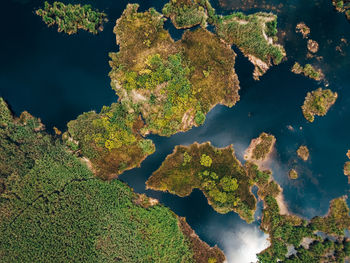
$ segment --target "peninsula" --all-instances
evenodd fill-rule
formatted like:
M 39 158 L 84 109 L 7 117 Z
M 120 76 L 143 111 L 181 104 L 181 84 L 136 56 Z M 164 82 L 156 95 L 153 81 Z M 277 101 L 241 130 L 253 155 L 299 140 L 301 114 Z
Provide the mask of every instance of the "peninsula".
M 103 30 L 103 24 L 108 21 L 107 16 L 105 13 L 93 10 L 91 5 L 84 5 L 82 6 L 79 4 L 74 5 L 70 4 L 66 5 L 61 2 L 54 2 L 52 5 L 45 1 L 43 9 L 38 9 L 36 12 L 37 15 L 41 16 L 43 21 L 49 26 L 57 24 L 58 28 L 58 32 L 63 32 L 69 34 L 69 35 L 77 33 L 79 29 L 85 30 L 93 34 L 97 34 L 98 32 Z
M 328 111 L 330 108 L 335 102 L 338 96 L 337 92 L 333 92 L 329 89 L 324 89 L 320 88 L 318 89 L 307 93 L 304 103 L 301 108 L 304 116 L 309 122 L 313 122 L 314 121 L 314 117 L 315 115 L 320 116 L 325 116 Z
M 159 169 L 153 173 L 146 183 L 147 188 L 155 190 L 168 191 L 181 197 L 188 196 L 194 188 L 200 189 L 206 196 L 210 205 L 219 213 L 227 213 L 231 211 L 237 212 L 241 218 L 245 220 L 249 223 L 254 220 L 253 216 L 256 208 L 256 200 L 250 189 L 251 183 L 245 172 L 244 168 L 235 156 L 232 145 L 225 148 L 217 148 L 208 143 L 199 144 L 195 143 L 189 146 L 177 146 L 172 154 L 168 156 Z
M 259 135 L 259 137 L 252 140 L 248 148 L 246 149 L 244 157 L 245 160 L 256 162 L 263 162 L 267 160 L 272 151 L 276 141 L 276 138 L 272 135 L 264 132 Z

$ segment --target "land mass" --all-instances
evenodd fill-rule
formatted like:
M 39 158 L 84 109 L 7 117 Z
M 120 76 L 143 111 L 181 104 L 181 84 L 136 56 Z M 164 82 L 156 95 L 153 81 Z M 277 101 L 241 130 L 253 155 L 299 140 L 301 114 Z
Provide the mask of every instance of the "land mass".
M 18 118 L 13 117 L 5 102 L 0 98 L 0 171 L 0 229 L 1 233 L 0 252 L 2 262 L 46 262 L 48 258 L 53 262 L 139 262 L 196 262 L 201 263 L 225 261 L 225 257 L 221 250 L 216 247 L 212 248 L 198 238 L 183 218 L 179 218 L 171 211 L 154 200 L 134 193 L 130 188 L 119 180 L 103 181 L 96 177 L 83 161 L 75 156 L 60 139 L 47 134 L 40 120 L 25 112 Z
M 283 201 L 282 188 L 273 180 L 271 171 L 261 171 L 255 163 L 247 161 L 243 167 L 235 158 L 232 146 L 224 148 L 215 148 L 208 143 L 200 144 L 196 143 L 189 146 L 177 146 L 172 154 L 168 156 L 159 169 L 153 173 L 147 182 L 147 187 L 156 190 L 168 191 L 181 196 L 189 195 L 194 187 L 201 189 L 214 209 L 221 212 L 235 211 L 249 223 L 255 219 L 251 216 L 247 217 L 235 209 L 238 204 L 238 196 L 241 202 L 244 195 L 253 201 L 250 209 L 256 208 L 256 201 L 250 190 L 254 185 L 258 187 L 258 198 L 263 201 L 264 205 L 260 228 L 269 236 L 270 246 L 257 255 L 260 263 L 285 262 L 342 262 L 345 258 L 350 256 L 350 241 L 345 234 L 345 230 L 350 230 L 350 220 L 349 211 L 345 196 L 332 200 L 328 214 L 323 217 L 315 217 L 308 221 L 297 216 L 289 213 Z M 253 216 L 254 209 L 248 213 Z M 224 210 L 217 209 L 224 205 Z M 305 239 L 309 241 L 305 246 Z
M 303 37 L 304 38 L 308 38 L 309 35 L 311 31 L 309 27 L 303 22 L 301 22 L 296 25 L 296 31 L 297 33 L 301 33 Z
M 244 160 L 255 162 L 260 167 L 264 162 L 268 161 L 270 154 L 271 154 L 276 141 L 276 138 L 272 135 L 264 132 L 259 135 L 259 137 L 252 140 L 249 146 L 246 150 L 244 156 Z
M 297 62 L 296 61 L 291 70 L 291 71 L 296 74 L 302 74 L 307 77 L 315 80 L 318 81 L 322 80 L 324 78 L 324 74 L 322 73 L 321 69 L 316 69 L 310 64 L 306 64 L 304 67 L 302 66 Z
M 338 12 L 345 13 L 347 19 L 350 21 L 350 1 L 348 0 L 332 0 L 332 3 L 335 8 Z
M 309 155 L 309 150 L 307 146 L 303 145 L 301 145 L 297 150 L 297 154 L 302 160 L 307 161 L 309 157 L 310 153 Z
M 291 169 L 288 174 L 289 178 L 292 179 L 297 179 L 298 177 L 298 173 L 295 169 Z
M 304 116 L 307 121 L 311 122 L 315 121 L 314 120 L 314 115 L 321 116 L 325 116 L 328 111 L 330 108 L 335 102 L 338 96 L 337 92 L 333 92 L 329 89 L 324 89 L 320 88 L 318 89 L 307 93 L 304 103 L 301 108 Z
M 250 189 L 251 183 L 246 175 L 244 168 L 235 156 L 233 147 L 219 148 L 214 147 L 209 143 L 199 144 L 195 143 L 189 146 L 177 146 L 172 154 L 167 157 L 158 170 L 153 173 L 146 183 L 147 188 L 155 190 L 167 191 L 182 197 L 189 195 L 195 187 L 200 189 L 206 196 L 210 205 L 219 213 L 226 213 L 230 211 L 234 211 L 238 213 L 240 217 L 250 223 L 255 219 L 253 217 L 256 206 L 256 200 Z
M 98 32 L 103 30 L 103 24 L 108 22 L 107 16 L 105 13 L 93 10 L 91 5 L 84 5 L 82 6 L 79 4 L 74 5 L 70 4 L 66 5 L 61 2 L 54 2 L 52 5 L 45 1 L 43 9 L 38 9 L 36 12 L 37 15 L 41 16 L 43 21 L 49 26 L 57 24 L 58 28 L 58 32 L 63 32 L 69 34 L 69 35 L 77 33 L 79 29 L 85 30 L 93 34 L 97 34 Z

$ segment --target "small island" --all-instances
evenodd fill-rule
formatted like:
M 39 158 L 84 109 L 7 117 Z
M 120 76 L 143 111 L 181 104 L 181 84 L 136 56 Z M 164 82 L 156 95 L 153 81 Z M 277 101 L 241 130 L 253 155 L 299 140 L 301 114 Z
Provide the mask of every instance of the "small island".
M 348 150 L 346 155 L 350 160 L 350 150 Z
M 345 162 L 344 167 L 344 175 L 349 176 L 350 176 L 350 161 L 346 161 L 348 162 Z
M 297 151 L 297 154 L 302 160 L 307 161 L 309 157 L 309 150 L 307 146 L 303 145 L 299 147 Z
M 317 53 L 319 48 L 319 44 L 316 41 L 309 39 L 307 43 L 307 49 L 312 53 Z
M 335 8 L 338 12 L 345 13 L 347 19 L 350 21 L 350 0 L 332 0 L 332 3 Z
M 85 5 L 81 6 L 80 4 L 74 5 L 70 4 L 66 5 L 61 2 L 54 2 L 52 5 L 45 1 L 43 9 L 38 9 L 36 12 L 37 15 L 41 16 L 43 21 L 49 26 L 57 24 L 58 28 L 58 32 L 63 32 L 69 34 L 69 35 L 77 33 L 79 29 L 85 30 L 93 34 L 97 34 L 98 32 L 103 30 L 103 24 L 108 21 L 107 16 L 105 13 L 93 10 L 91 5 Z
M 232 145 L 225 148 L 217 148 L 208 143 L 199 144 L 195 143 L 189 146 L 177 146 L 172 154 L 167 157 L 158 170 L 153 173 L 146 183 L 148 189 L 167 191 L 182 197 L 190 195 L 194 188 L 200 189 L 206 196 L 210 205 L 218 212 L 223 214 L 232 211 L 237 212 L 241 218 L 245 220 L 249 223 L 254 220 L 253 216 L 256 208 L 256 200 L 251 191 L 252 183 L 247 176 L 244 168 L 235 156 L 234 150 Z
M 259 135 L 259 137 L 252 140 L 249 146 L 245 152 L 244 159 L 247 160 L 257 162 L 257 161 L 262 162 L 266 161 L 271 153 L 275 144 L 276 140 L 276 138 L 272 135 L 264 132 Z
M 301 108 L 304 116 L 309 122 L 313 122 L 314 121 L 314 117 L 315 115 L 320 116 L 325 116 L 328 111 L 330 108 L 335 102 L 338 96 L 337 92 L 333 92 L 329 89 L 324 89 L 320 88 L 318 89 L 307 93 L 304 103 Z
M 304 38 L 308 38 L 308 37 L 310 33 L 310 28 L 303 22 L 301 22 L 296 25 L 296 31 L 297 33 L 301 33 L 303 37 Z
M 295 169 L 291 169 L 288 174 L 289 178 L 294 180 L 298 178 L 298 174 L 296 170 Z
M 324 75 L 320 69 L 316 69 L 310 64 L 306 64 L 304 67 L 302 66 L 297 62 L 296 61 L 291 70 L 291 71 L 296 74 L 302 74 L 307 77 L 315 80 L 318 81 L 322 80 L 324 77 Z

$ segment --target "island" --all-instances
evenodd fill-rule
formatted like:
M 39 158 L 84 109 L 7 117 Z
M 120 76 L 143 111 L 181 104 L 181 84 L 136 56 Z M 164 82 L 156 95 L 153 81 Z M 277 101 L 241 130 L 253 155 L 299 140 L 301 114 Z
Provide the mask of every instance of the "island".
M 348 150 L 346 155 L 350 160 L 350 150 Z
M 159 169 L 155 171 L 146 183 L 146 188 L 155 190 L 166 191 L 182 197 L 190 195 L 193 189 L 197 188 L 202 191 L 215 211 L 224 214 L 233 211 L 239 214 L 241 218 L 245 220 L 249 223 L 254 220 L 254 212 L 256 208 L 256 200 L 250 189 L 252 183 L 246 175 L 245 169 L 237 159 L 232 145 L 225 148 L 217 148 L 208 143 L 199 144 L 195 143 L 188 146 L 179 146 L 175 147 L 174 152 L 167 157 Z
M 348 162 L 345 162 L 344 167 L 344 175 L 349 176 L 350 176 L 350 161 L 346 161 Z
M 40 120 L 25 112 L 18 118 L 13 116 L 3 99 L 0 99 L 0 168 L 0 223 L 1 239 L 0 246 L 1 262 L 45 262 L 49 259 L 53 262 L 128 262 L 132 263 L 149 262 L 217 262 L 222 263 L 226 260 L 223 252 L 217 247 L 211 247 L 199 239 L 184 219 L 177 216 L 170 210 L 144 195 L 135 194 L 130 187 L 118 180 L 104 181 L 96 177 L 81 156 L 77 157 L 60 139 L 46 133 Z
M 319 48 L 319 44 L 316 41 L 309 39 L 307 43 L 307 49 L 312 53 L 317 53 Z
M 288 174 L 289 178 L 294 180 L 298 178 L 298 173 L 295 169 L 291 169 Z
M 318 81 L 322 80 L 324 78 L 324 74 L 322 73 L 321 69 L 316 69 L 310 64 L 306 64 L 304 67 L 302 66 L 297 62 L 296 61 L 291 70 L 291 71 L 296 74 L 302 74 L 307 77 L 315 80 Z
M 307 146 L 303 145 L 302 145 L 297 149 L 297 153 L 298 157 L 300 157 L 302 160 L 307 161 L 309 157 L 309 150 Z
M 249 146 L 246 150 L 244 155 L 244 159 L 250 161 L 259 162 L 263 162 L 267 160 L 272 151 L 276 141 L 276 138 L 272 135 L 264 132 L 259 135 L 259 137 L 252 140 Z
M 345 13 L 347 19 L 350 21 L 350 1 L 348 0 L 332 0 L 332 3 L 335 8 L 338 12 Z
M 199 28 L 192 31 L 186 31 L 181 40 L 175 42 L 171 37 L 168 31 L 163 28 L 164 19 L 162 15 L 153 9 L 141 13 L 137 12 L 138 4 L 128 4 L 122 15 L 118 20 L 114 29 L 120 49 L 118 53 L 110 53 L 112 70 L 110 74 L 112 87 L 119 97 L 119 101 L 126 106 L 129 111 L 141 112 L 146 125 L 140 130 L 141 134 L 155 133 L 164 136 L 169 136 L 181 131 L 186 131 L 195 126 L 203 125 L 205 119 L 205 114 L 218 104 L 222 104 L 231 107 L 239 100 L 239 81 L 234 69 L 236 53 L 216 35 L 203 28 Z
M 148 188 L 156 190 L 167 191 L 182 196 L 188 196 L 194 187 L 201 189 L 214 209 L 220 212 L 236 211 L 240 216 L 248 222 L 252 222 L 255 218 L 242 215 L 242 211 L 237 211 L 235 208 L 238 203 L 236 198 L 230 198 L 236 196 L 245 196 L 252 200 L 252 205 L 250 209 L 256 209 L 256 200 L 250 189 L 254 186 L 258 187 L 257 196 L 264 203 L 260 228 L 269 236 L 270 246 L 258 254 L 259 263 L 288 262 L 342 262 L 345 258 L 350 256 L 350 240 L 346 237 L 345 230 L 350 230 L 350 221 L 349 208 L 346 202 L 346 197 L 342 197 L 332 200 L 328 214 L 322 217 L 318 216 L 310 220 L 306 220 L 290 213 L 283 200 L 282 189 L 272 178 L 272 172 L 268 170 L 261 171 L 255 163 L 248 161 L 242 166 L 235 157 L 232 145 L 225 148 L 214 148 L 209 142 L 201 144 L 196 143 L 188 146 L 176 146 L 174 152 L 166 158 L 159 169 L 153 173 L 146 184 Z M 224 210 L 219 209 L 223 205 L 222 201 L 226 201 Z M 254 215 L 254 210 L 250 210 L 249 214 Z
M 77 33 L 79 29 L 85 30 L 93 34 L 97 34 L 98 32 L 103 30 L 103 24 L 108 22 L 107 16 L 105 13 L 93 10 L 91 5 L 84 5 L 82 6 L 79 4 L 74 5 L 70 4 L 66 5 L 61 2 L 54 2 L 52 5 L 46 1 L 45 1 L 43 9 L 36 10 L 36 14 L 41 17 L 44 22 L 49 26 L 57 24 L 58 28 L 58 32 L 63 32 L 69 34 L 69 35 Z
M 337 92 L 333 92 L 329 89 L 325 89 L 319 88 L 311 92 L 308 92 L 303 105 L 302 106 L 302 111 L 305 118 L 307 120 L 310 122 L 314 122 L 314 117 L 315 115 L 320 116 L 325 116 L 328 111 L 330 108 L 335 102 L 338 96 Z
M 308 37 L 310 33 L 311 32 L 309 27 L 303 22 L 301 22 L 296 25 L 296 31 L 297 33 L 301 33 L 303 37 L 304 38 L 308 38 Z

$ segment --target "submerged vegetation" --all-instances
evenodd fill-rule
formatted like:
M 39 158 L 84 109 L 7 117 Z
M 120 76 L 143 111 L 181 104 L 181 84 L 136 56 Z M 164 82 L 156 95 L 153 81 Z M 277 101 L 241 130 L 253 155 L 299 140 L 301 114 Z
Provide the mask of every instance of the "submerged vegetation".
M 142 128 L 144 124 L 140 116 L 132 112 L 128 112 L 125 106 L 119 103 L 113 103 L 110 107 L 104 106 L 99 114 L 93 111 L 82 114 L 75 120 L 68 122 L 68 130 L 63 136 L 68 146 L 74 151 L 79 152 L 90 160 L 94 170 L 98 176 L 105 178 L 110 178 L 115 177 L 124 171 L 138 166 L 148 155 L 152 154 L 155 150 L 154 144 L 151 140 L 142 138 L 138 131 Z
M 271 152 L 276 141 L 276 138 L 272 135 L 264 132 L 260 134 L 258 138 L 252 140 L 247 150 L 246 150 L 244 158 L 247 160 L 258 161 L 265 161 Z
M 304 67 L 302 66 L 297 62 L 294 64 L 291 71 L 296 74 L 302 74 L 307 77 L 308 77 L 317 81 L 319 81 L 324 78 L 324 76 L 321 70 L 319 68 L 318 70 L 314 68 L 311 64 L 306 64 Z
M 244 168 L 235 157 L 233 147 L 229 146 L 225 148 L 215 148 L 208 143 L 200 144 L 195 143 L 187 147 L 183 146 L 177 146 L 172 154 L 168 156 L 159 169 L 153 173 L 146 183 L 147 187 L 156 190 L 166 191 L 183 197 L 189 195 L 195 187 L 202 190 L 207 198 L 210 205 L 219 213 L 226 213 L 230 211 L 236 211 L 246 222 L 253 222 L 253 213 L 256 207 L 256 201 L 254 196 L 250 190 L 251 183 L 245 172 Z
M 212 248 L 190 234 L 193 232 L 183 219 L 179 218 L 167 208 L 160 205 L 144 204 L 149 202 L 145 196 L 142 204 L 138 204 L 139 196 L 118 179 L 108 182 L 96 178 L 83 162 L 73 155 L 59 139 L 55 139 L 44 132 L 40 121 L 24 111 L 19 118 L 14 118 L 4 101 L 0 98 L 0 172 L 0 248 L 1 262 L 45 262 L 49 259 L 53 262 L 138 262 L 209 262 L 210 258 L 216 262 L 223 262 L 225 258 L 222 252 L 217 248 Z
M 307 93 L 303 106 L 301 107 L 303 112 L 304 117 L 310 122 L 314 122 L 314 117 L 315 115 L 320 116 L 324 116 L 335 102 L 338 96 L 336 92 L 333 92 L 329 89 L 324 89 L 320 88 L 318 89 Z
M 140 112 L 145 121 L 145 126 L 141 132 L 144 136 L 150 132 L 165 136 L 169 136 L 180 131 L 186 131 L 192 127 L 203 124 L 205 120 L 205 114 L 218 103 L 232 107 L 239 99 L 238 91 L 239 87 L 238 78 L 234 71 L 235 53 L 215 35 L 204 29 L 199 29 L 185 32 L 181 40 L 174 42 L 169 33 L 163 27 L 163 16 L 152 9 L 142 13 L 137 12 L 138 4 L 129 4 L 123 14 L 118 20 L 114 31 L 117 37 L 117 42 L 120 46 L 120 52 L 110 54 L 111 59 L 110 64 L 112 68 L 110 74 L 112 85 L 120 99 L 121 103 L 125 105 L 129 111 Z
M 108 21 L 106 14 L 102 12 L 94 11 L 90 5 L 85 5 L 81 6 L 80 4 L 74 5 L 70 4 L 66 5 L 61 2 L 54 2 L 52 5 L 45 1 L 43 9 L 38 9 L 36 12 L 37 15 L 41 16 L 43 20 L 48 26 L 52 26 L 57 24 L 59 32 L 64 32 L 68 34 L 75 34 L 80 28 L 96 35 L 98 32 L 103 30 L 103 24 Z
M 301 145 L 297 150 L 297 154 L 302 160 L 307 161 L 309 157 L 310 153 L 309 155 L 309 150 L 307 146 L 303 145 Z

